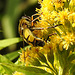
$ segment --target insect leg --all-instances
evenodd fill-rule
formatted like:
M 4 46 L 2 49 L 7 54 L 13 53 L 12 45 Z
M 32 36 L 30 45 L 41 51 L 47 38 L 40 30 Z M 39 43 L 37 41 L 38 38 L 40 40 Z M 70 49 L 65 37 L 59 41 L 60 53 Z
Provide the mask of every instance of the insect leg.
M 35 27 L 29 29 L 34 30 L 42 30 L 52 28 L 54 28 L 63 24 L 59 24 L 57 25 L 56 25 L 49 27 L 42 28 L 38 27 L 35 28 Z
M 45 41 L 47 42 L 47 40 L 48 40 L 50 36 L 55 35 L 57 35 L 57 33 L 52 33 L 51 35 L 50 33 Z
M 39 20 L 39 16 L 40 17 L 42 13 L 41 14 L 35 14 L 31 16 L 31 26 L 33 26 L 33 22 L 37 20 L 38 18 Z M 37 16 L 38 15 L 38 17 L 34 19 L 32 18 L 35 16 Z
M 33 16 L 31 16 L 31 26 L 33 26 Z

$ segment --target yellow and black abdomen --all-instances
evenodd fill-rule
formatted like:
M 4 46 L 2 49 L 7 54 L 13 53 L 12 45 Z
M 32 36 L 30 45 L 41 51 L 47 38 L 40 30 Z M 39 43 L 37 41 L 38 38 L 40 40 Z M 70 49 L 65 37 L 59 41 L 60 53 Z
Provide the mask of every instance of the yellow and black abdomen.
M 31 29 L 26 28 L 26 30 L 25 28 L 23 32 L 24 40 L 25 41 L 29 44 L 33 46 L 42 46 L 42 48 L 45 44 L 45 43 L 42 39 L 35 37 L 31 31 L 29 30 Z

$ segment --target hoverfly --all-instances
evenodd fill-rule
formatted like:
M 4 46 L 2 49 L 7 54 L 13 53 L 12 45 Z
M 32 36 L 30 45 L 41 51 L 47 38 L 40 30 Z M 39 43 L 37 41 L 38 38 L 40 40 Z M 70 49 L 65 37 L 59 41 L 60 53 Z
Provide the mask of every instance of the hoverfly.
M 51 27 L 41 28 L 40 27 L 35 27 L 33 22 L 36 21 L 40 16 L 39 14 L 34 14 L 34 15 L 32 15 L 31 17 L 25 16 L 22 17 L 22 19 L 20 19 L 20 23 L 19 23 L 19 33 L 21 37 L 23 38 L 23 47 L 24 47 L 24 41 L 27 42 L 30 45 L 32 46 L 37 47 L 37 46 L 40 46 L 43 47 L 45 45 L 45 41 L 40 38 L 37 37 L 31 32 L 35 30 L 44 30 L 44 29 L 54 28 L 60 25 L 56 25 Z M 49 38 L 49 36 L 55 35 L 56 33 L 53 33 L 48 36 L 47 40 Z M 38 15 L 38 17 L 34 19 L 33 19 L 34 16 Z M 24 60 L 26 59 L 27 56 L 26 57 L 24 52 Z M 60 24 L 61 25 L 61 24 Z M 25 51 L 25 50 L 24 50 Z M 25 61 L 24 61 L 25 62 Z
M 40 28 L 35 28 L 33 24 L 35 24 L 33 22 L 37 20 L 40 16 L 39 14 L 35 14 L 30 17 L 26 16 L 23 16 L 21 20 L 20 18 L 19 29 L 19 33 L 21 37 L 22 37 L 24 41 L 33 46 L 39 46 L 43 47 L 45 44 L 44 40 L 42 40 L 42 39 L 35 36 L 34 35 L 32 32 L 32 31 L 37 30 L 41 30 L 45 29 L 54 28 L 60 25 L 51 26 L 53 27 Z M 37 18 L 33 19 L 34 16 L 38 15 L 39 15 Z M 49 36 L 56 34 L 56 33 L 52 34 Z

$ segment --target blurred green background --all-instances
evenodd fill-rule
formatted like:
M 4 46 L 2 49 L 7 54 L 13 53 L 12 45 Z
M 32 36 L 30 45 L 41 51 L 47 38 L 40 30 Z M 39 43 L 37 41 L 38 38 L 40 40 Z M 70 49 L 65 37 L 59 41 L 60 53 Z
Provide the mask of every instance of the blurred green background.
M 20 37 L 18 31 L 19 19 L 20 21 L 21 17 L 25 15 L 30 16 L 36 13 L 35 10 L 36 8 L 40 8 L 40 6 L 37 1 L 38 0 L 0 0 L 0 40 L 7 39 L 11 38 Z M 21 41 L 20 43 L 12 45 L 8 47 L 3 49 L 3 50 L 0 51 L 0 54 L 4 55 L 5 54 L 15 51 L 21 49 L 19 48 L 24 46 L 22 46 L 23 44 Z M 26 42 L 25 45 L 27 45 Z

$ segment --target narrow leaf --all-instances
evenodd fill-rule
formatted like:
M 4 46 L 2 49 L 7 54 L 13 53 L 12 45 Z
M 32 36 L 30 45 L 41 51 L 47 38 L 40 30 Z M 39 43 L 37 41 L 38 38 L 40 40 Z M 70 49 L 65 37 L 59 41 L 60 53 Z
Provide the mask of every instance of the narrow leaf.
M 42 66 L 38 59 L 37 58 L 33 58 L 33 61 L 29 62 L 33 65 L 36 66 Z
M 52 75 L 52 74 L 47 72 L 44 70 L 38 68 L 32 67 L 19 66 L 18 66 L 14 64 L 9 64 L 1 63 L 1 65 L 3 65 L 9 68 L 13 71 L 16 71 L 21 72 L 27 75 L 44 75 L 42 74 L 47 75 Z
M 70 70 L 70 75 L 75 75 L 75 64 L 72 64 Z
M 73 53 L 69 55 L 68 60 L 70 62 L 75 59 L 75 52 L 71 52 Z
M 13 71 L 9 68 L 3 65 L 2 66 L 5 71 L 5 73 L 9 75 L 13 73 Z
M 9 60 L 13 61 L 12 60 L 16 58 L 21 54 L 17 53 L 22 51 L 20 50 L 10 53 L 7 54 L 3 56 L 7 57 Z
M 38 55 L 40 57 L 38 57 L 41 62 L 42 60 L 42 62 L 47 64 L 47 62 L 46 58 L 43 54 L 39 52 Z
M 6 47 L 19 42 L 23 40 L 20 38 L 9 38 L 11 39 L 0 40 L 0 50 Z
M 52 49 L 48 54 L 47 52 L 47 57 L 49 62 L 53 65 L 54 61 L 54 57 Z
M 7 57 L 9 60 L 12 60 L 16 58 L 21 54 L 17 53 L 22 51 L 20 50 L 10 53 L 7 54 L 3 56 Z M 26 46 L 25 49 L 26 51 L 26 48 L 30 48 L 32 46 Z
M 0 73 L 1 75 L 5 73 L 5 72 L 4 68 L 0 65 Z
M 0 63 L 11 63 L 11 64 L 13 63 L 4 56 L 0 55 Z

